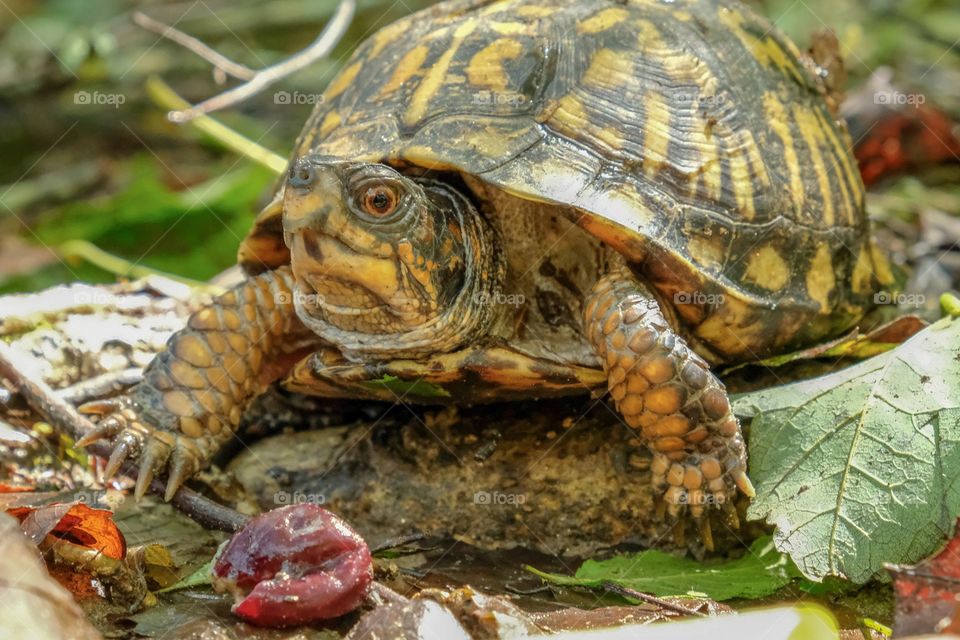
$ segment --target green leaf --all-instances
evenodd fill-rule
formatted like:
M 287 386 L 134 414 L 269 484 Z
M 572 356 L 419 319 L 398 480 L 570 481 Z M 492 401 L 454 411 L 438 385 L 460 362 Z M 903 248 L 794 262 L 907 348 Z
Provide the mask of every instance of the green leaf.
M 177 181 L 178 192 L 164 183 L 164 167 L 152 156 L 138 156 L 122 167 L 119 189 L 110 195 L 93 199 L 70 202 L 41 215 L 34 226 L 37 238 L 46 245 L 57 246 L 72 240 L 87 240 L 105 252 L 149 268 L 197 280 L 206 280 L 235 263 L 237 247 L 249 228 L 257 208 L 257 201 L 274 178 L 269 171 L 256 165 L 240 165 L 187 188 Z M 66 280 L 89 277 L 87 266 L 71 264 Z M 101 276 L 96 281 L 115 279 Z
M 699 593 L 718 601 L 736 598 L 757 598 L 769 595 L 801 575 L 787 557 L 776 550 L 769 536 L 755 541 L 742 558 L 720 562 L 704 563 L 655 550 L 649 550 L 630 555 L 617 556 L 604 561 L 586 560 L 573 577 L 542 572 L 531 567 L 527 569 L 548 581 L 562 585 L 598 587 L 605 582 L 612 582 L 630 589 L 659 596 L 672 596 Z
M 211 583 L 211 573 L 215 557 L 176 583 L 167 587 L 157 590 L 156 593 L 164 593 L 189 588 L 200 586 L 209 586 Z
M 960 510 L 960 320 L 946 318 L 927 328 L 893 350 L 827 376 L 739 396 L 733 402 L 737 414 L 754 417 L 750 430 L 750 474 L 757 492 L 747 515 L 776 525 L 774 540 L 779 550 L 789 554 L 804 574 L 815 581 L 834 574 L 862 584 L 881 569 L 884 562 L 913 563 L 931 553 L 950 535 Z
M 439 386 L 422 380 L 417 380 L 412 382 L 404 380 L 392 375 L 386 374 L 381 379 L 368 381 L 362 383 L 366 386 L 373 389 L 384 387 L 401 397 L 407 394 L 422 397 L 432 398 L 437 397 L 450 397 L 450 393 L 446 390 Z

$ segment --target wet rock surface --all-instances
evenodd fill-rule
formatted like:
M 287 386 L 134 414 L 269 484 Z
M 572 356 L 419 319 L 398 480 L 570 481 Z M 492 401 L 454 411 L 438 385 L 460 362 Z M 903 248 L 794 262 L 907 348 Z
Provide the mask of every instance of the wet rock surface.
M 678 528 L 659 510 L 649 483 L 649 453 L 605 405 L 586 397 L 547 402 L 512 403 L 456 409 L 427 409 L 396 405 L 340 405 L 345 414 L 367 414 L 341 424 L 320 409 L 310 414 L 309 399 L 293 398 L 301 413 L 279 407 L 284 402 L 275 396 L 268 401 L 271 416 L 298 415 L 301 423 L 326 422 L 328 426 L 261 439 L 239 453 L 228 466 L 264 510 L 298 502 L 318 502 L 350 521 L 372 544 L 413 533 L 450 537 L 483 549 L 523 547 L 558 556 L 586 556 L 625 542 L 649 547 L 699 546 L 686 517 Z M 734 538 L 727 526 L 715 518 L 713 529 L 718 546 Z

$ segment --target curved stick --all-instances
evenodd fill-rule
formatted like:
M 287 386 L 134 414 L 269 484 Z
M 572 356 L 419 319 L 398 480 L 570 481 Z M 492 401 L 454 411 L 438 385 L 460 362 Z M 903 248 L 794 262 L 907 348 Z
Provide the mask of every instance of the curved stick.
M 341 0 L 335 12 L 318 37 L 305 49 L 281 62 L 255 72 L 228 59 L 193 37 L 139 13 L 134 13 L 134 21 L 143 27 L 177 42 L 209 62 L 222 72 L 245 80 L 245 82 L 191 107 L 170 111 L 167 116 L 173 122 L 184 123 L 203 115 L 241 102 L 280 80 L 308 66 L 317 60 L 329 54 L 342 38 L 354 15 L 356 8 L 356 0 Z
M 16 365 L 17 356 L 7 344 L 0 340 L 0 375 L 10 380 L 31 406 L 35 410 L 53 425 L 66 431 L 76 440 L 94 428 L 93 424 L 78 412 L 43 381 L 24 373 L 23 368 Z M 236 531 L 247 521 L 248 517 L 215 502 L 186 487 L 181 487 L 171 501 L 176 508 L 203 526 L 230 532 Z M 87 447 L 88 451 L 100 457 L 108 458 L 112 451 L 107 443 L 94 443 Z M 166 483 L 162 477 L 151 482 L 150 491 L 163 497 Z M 129 464 L 123 467 L 123 473 L 137 477 L 137 465 Z

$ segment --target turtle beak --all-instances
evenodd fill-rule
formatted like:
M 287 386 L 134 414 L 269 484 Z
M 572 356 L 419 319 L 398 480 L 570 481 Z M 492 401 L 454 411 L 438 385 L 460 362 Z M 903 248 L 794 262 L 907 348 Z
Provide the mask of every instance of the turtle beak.
M 400 285 L 399 268 L 392 256 L 377 255 L 376 248 L 381 244 L 351 228 L 342 200 L 344 196 L 340 169 L 342 165 L 311 162 L 302 159 L 292 165 L 285 188 L 283 221 L 284 237 L 291 254 L 291 265 L 296 281 L 305 294 L 320 294 L 331 299 L 350 299 L 349 291 L 362 289 L 366 294 L 355 296 L 362 301 L 356 304 L 367 306 L 370 298 L 387 300 L 397 295 Z
M 292 164 L 289 170 L 283 198 L 284 213 L 283 218 L 284 233 L 288 246 L 293 249 L 289 239 L 307 228 L 322 231 L 334 210 L 340 203 L 342 196 L 342 182 L 334 166 L 314 163 L 306 159 L 300 159 Z

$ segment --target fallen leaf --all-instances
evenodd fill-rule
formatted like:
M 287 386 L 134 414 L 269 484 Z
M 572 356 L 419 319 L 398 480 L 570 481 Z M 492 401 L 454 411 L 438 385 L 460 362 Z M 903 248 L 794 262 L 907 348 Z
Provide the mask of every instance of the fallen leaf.
M 0 582 L 0 600 L 3 604 L 3 613 L 0 617 L 0 638 L 29 638 L 33 640 L 58 640 L 66 637 L 75 640 L 93 640 L 101 638 L 100 634 L 91 626 L 83 612 L 72 598 L 69 592 L 50 577 L 38 552 L 21 533 L 15 520 L 0 513 L 0 574 L 3 578 Z
M 773 538 L 778 549 L 789 554 L 806 576 L 817 581 L 833 574 L 862 584 L 879 571 L 885 562 L 915 562 L 933 551 L 950 532 L 960 509 L 960 321 L 946 317 L 891 351 L 830 375 L 735 397 L 734 408 L 740 416 L 753 416 L 750 432 L 750 474 L 758 493 L 747 511 L 750 519 L 764 519 L 777 527 Z
M 34 487 L 26 486 L 16 486 L 5 483 L 0 483 L 0 493 L 23 493 L 30 492 L 34 491 Z
M 368 381 L 363 384 L 369 387 L 375 389 L 384 387 L 390 390 L 399 397 L 403 397 L 409 394 L 415 396 L 431 398 L 436 397 L 449 397 L 450 393 L 443 388 L 435 384 L 421 380 L 417 380 L 413 382 L 406 381 L 392 375 L 386 374 L 381 379 Z
M 6 512 L 20 520 L 22 532 L 36 544 L 40 544 L 48 535 L 73 544 L 98 551 L 112 559 L 122 559 L 126 552 L 126 542 L 113 520 L 113 513 L 107 510 L 95 509 L 81 503 L 57 503 L 40 507 L 23 506 L 10 508 Z
M 757 598 L 770 595 L 799 575 L 788 558 L 777 551 L 768 536 L 754 541 L 744 556 L 738 559 L 715 562 L 702 562 L 654 550 L 649 550 L 629 555 L 621 555 L 602 561 L 586 560 L 572 577 L 542 572 L 532 567 L 526 567 L 533 573 L 554 584 L 600 588 L 605 582 L 612 582 L 637 591 L 662 596 L 674 596 L 695 593 L 720 601 L 736 598 Z
M 864 334 L 856 330 L 838 338 L 794 352 L 782 354 L 758 361 L 739 364 L 728 368 L 723 373 L 728 373 L 752 365 L 759 365 L 767 367 L 779 367 L 793 362 L 821 358 L 838 358 L 842 357 L 867 358 L 892 349 L 914 335 L 927 326 L 927 322 L 918 316 L 910 314 L 899 317 Z

